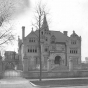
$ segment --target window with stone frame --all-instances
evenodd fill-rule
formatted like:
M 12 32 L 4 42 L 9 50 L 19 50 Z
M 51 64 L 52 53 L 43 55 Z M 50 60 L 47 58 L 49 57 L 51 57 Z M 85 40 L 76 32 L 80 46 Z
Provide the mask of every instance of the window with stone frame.
M 37 51 L 37 49 L 35 49 L 35 54 Z
M 76 48 L 70 48 L 70 54 L 77 54 L 78 53 L 78 49 Z
M 30 43 L 35 42 L 35 38 L 34 37 L 30 37 L 32 38 L 29 38 L 29 41 Z
M 30 53 L 32 53 L 32 49 L 30 49 Z
M 28 47 L 28 51 L 27 49 L 28 53 L 37 53 L 37 47 L 35 46 L 32 46 Z
M 77 43 L 77 41 L 75 40 L 71 40 L 71 44 L 73 44 L 73 45 Z
M 49 49 L 45 48 L 45 52 L 49 51 L 47 50 Z
M 30 51 L 28 48 L 28 53 Z
M 46 46 L 44 50 L 46 52 L 48 52 L 48 46 Z
M 46 36 L 45 40 L 48 41 L 48 38 Z

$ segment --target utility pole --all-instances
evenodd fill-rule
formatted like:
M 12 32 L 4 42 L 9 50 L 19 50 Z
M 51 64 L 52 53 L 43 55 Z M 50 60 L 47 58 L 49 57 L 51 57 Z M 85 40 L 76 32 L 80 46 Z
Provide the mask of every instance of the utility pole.
M 41 24 L 41 15 L 39 15 L 39 53 L 40 65 L 40 82 L 42 78 L 42 66 L 41 53 L 41 45 L 40 36 L 40 32 L 41 26 L 40 28 Z

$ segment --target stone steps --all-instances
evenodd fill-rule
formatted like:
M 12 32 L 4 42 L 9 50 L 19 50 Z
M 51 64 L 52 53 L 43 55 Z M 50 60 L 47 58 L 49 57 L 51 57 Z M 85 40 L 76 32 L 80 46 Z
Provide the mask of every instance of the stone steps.
M 58 66 L 54 66 L 51 70 L 56 71 L 64 71 L 70 69 L 66 66 L 63 66 L 57 65 Z

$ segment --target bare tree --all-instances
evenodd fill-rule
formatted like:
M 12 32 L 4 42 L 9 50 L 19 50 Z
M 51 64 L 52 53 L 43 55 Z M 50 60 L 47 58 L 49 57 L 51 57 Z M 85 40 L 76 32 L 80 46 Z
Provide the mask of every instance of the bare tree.
M 8 44 L 10 42 L 11 44 L 12 40 L 16 39 L 15 38 L 15 35 L 12 33 L 13 29 L 11 26 L 9 29 L 2 28 L 1 26 L 0 31 L 0 47 L 2 47 L 2 45 Z
M 16 16 L 24 12 L 26 8 L 30 7 L 29 6 L 29 0 L 0 0 L 0 26 L 1 26 L 3 22 L 7 20 L 8 21 L 9 20 L 14 16 Z
M 32 27 L 33 26 L 37 29 L 39 30 L 39 37 L 38 35 L 39 41 L 39 52 L 40 66 L 40 82 L 42 79 L 42 61 L 41 58 L 42 60 L 41 55 L 41 45 L 40 41 L 41 43 L 40 38 L 40 31 L 42 27 L 44 16 L 45 15 L 49 14 L 45 12 L 47 11 L 45 9 L 46 5 L 42 5 L 41 3 L 41 1 L 37 6 L 35 10 L 35 23 L 32 23 Z
M 46 10 L 46 5 L 44 3 L 42 6 L 41 2 L 37 4 L 35 11 L 34 15 L 35 13 L 34 17 L 35 21 L 35 23 L 31 23 L 33 24 L 31 25 L 37 29 L 39 29 L 39 26 L 41 28 L 42 27 L 44 15 L 47 15 L 48 14 Z
M 10 21 L 13 17 L 14 18 L 25 11 L 27 7 L 28 9 L 29 5 L 29 0 L 0 0 L 0 46 L 3 46 L 1 45 L 6 44 L 10 42 L 15 39 L 15 37 L 13 33 L 12 34 L 13 29 L 12 27 L 8 28 L 10 29 L 2 27 L 2 24 L 5 22 L 9 23 L 9 19 Z

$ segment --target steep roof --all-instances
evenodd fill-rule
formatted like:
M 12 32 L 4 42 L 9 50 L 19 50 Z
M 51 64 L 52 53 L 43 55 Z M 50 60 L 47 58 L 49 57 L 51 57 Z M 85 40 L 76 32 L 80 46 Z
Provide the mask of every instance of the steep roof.
M 28 34 L 25 38 L 30 37 L 34 35 L 37 37 L 38 37 L 38 33 L 35 32 L 37 31 L 30 31 L 32 32 Z
M 51 32 L 51 36 L 54 35 L 58 43 L 59 42 L 66 42 L 66 40 L 69 40 L 69 37 L 63 34 L 62 32 L 58 31 L 49 31 Z M 39 30 L 36 30 L 35 33 L 38 37 L 39 35 Z
M 51 33 L 50 37 L 51 36 L 54 35 L 56 39 L 57 42 L 66 42 L 66 40 L 69 40 L 69 37 L 63 34 L 62 32 L 58 31 L 50 31 L 50 35 Z M 48 23 L 47 22 L 46 15 L 44 14 L 43 22 L 40 32 L 41 30 L 45 30 L 49 31 Z M 29 37 L 30 37 L 34 35 L 37 37 L 39 36 L 39 30 L 34 31 L 32 30 L 30 34 L 29 34 L 24 38 Z
M 48 23 L 46 18 L 46 14 L 44 14 L 43 23 L 41 29 L 43 30 L 44 29 L 49 30 Z
M 56 38 L 57 42 L 67 42 L 65 41 L 69 39 L 70 38 L 62 33 L 63 32 L 57 31 L 51 31 L 51 35 L 54 35 Z

